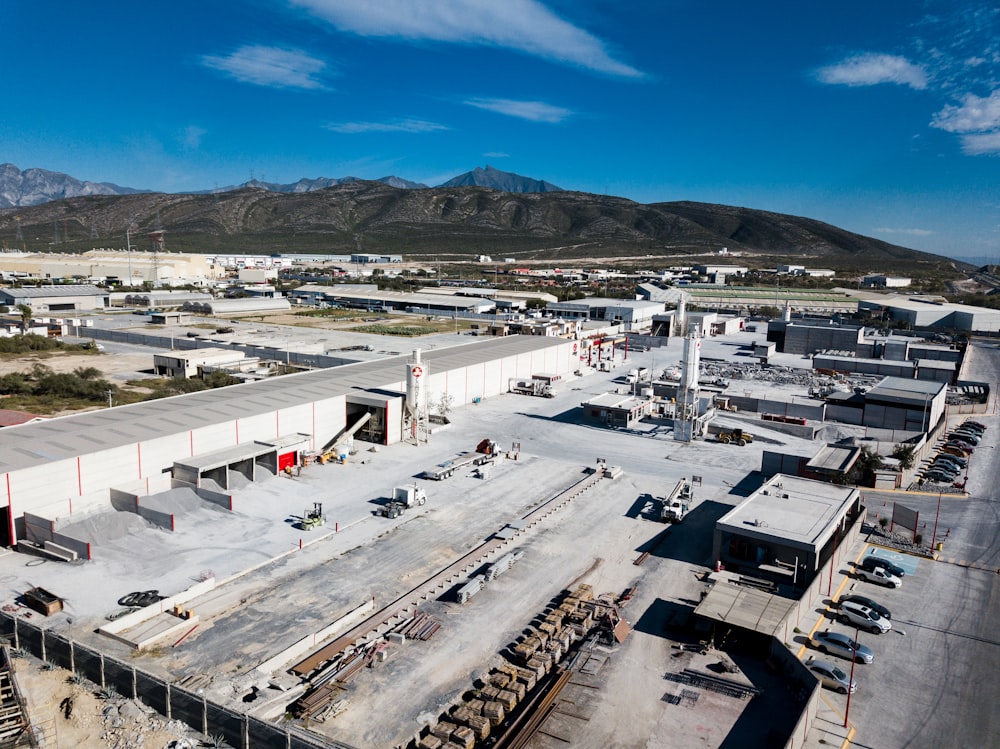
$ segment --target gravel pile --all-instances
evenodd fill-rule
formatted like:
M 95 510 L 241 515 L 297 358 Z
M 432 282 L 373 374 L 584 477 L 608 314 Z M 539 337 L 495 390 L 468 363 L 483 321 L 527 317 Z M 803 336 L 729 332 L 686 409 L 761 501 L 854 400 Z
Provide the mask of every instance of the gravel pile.
M 134 513 L 128 512 L 106 511 L 91 515 L 83 519 L 58 528 L 58 532 L 76 539 L 98 545 L 111 542 L 117 539 L 138 533 L 148 528 L 147 522 Z

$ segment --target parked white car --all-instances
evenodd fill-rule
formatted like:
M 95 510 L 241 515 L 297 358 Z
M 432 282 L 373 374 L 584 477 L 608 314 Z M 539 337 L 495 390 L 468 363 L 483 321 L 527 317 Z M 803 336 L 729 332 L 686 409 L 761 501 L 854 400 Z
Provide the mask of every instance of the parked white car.
M 843 601 L 840 606 L 840 619 L 843 623 L 865 629 L 874 634 L 882 634 L 888 632 L 891 628 L 891 622 L 873 609 L 860 603 L 849 601 Z
M 894 588 L 899 588 L 902 583 L 900 578 L 881 567 L 876 567 L 872 569 L 865 569 L 863 566 L 856 568 L 856 574 L 861 578 L 874 583 Z

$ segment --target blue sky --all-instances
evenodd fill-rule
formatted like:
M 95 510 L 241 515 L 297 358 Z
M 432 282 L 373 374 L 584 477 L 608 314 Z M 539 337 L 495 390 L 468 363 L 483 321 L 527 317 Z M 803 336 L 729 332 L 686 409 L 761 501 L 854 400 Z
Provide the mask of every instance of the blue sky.
M 953 256 L 1000 257 L 1000 9 L 994 1 L 922 0 L 751 3 L 744 0 L 311 0 L 175 0 L 167 4 L 127 2 L 53 3 L 0 0 L 5 104 L 0 123 L 0 162 L 66 172 L 78 178 L 173 192 L 236 184 L 251 178 L 288 183 L 307 176 L 380 178 L 392 174 L 433 185 L 484 163 L 575 190 L 618 195 L 643 202 L 686 200 L 723 203 L 807 216 L 905 246 Z

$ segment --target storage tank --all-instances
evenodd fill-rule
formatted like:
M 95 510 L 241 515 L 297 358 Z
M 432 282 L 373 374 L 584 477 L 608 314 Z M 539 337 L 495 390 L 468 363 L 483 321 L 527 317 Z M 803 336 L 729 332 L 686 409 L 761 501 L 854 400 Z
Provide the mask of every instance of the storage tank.
M 421 349 L 414 349 L 410 362 L 406 362 L 406 404 L 411 413 L 424 413 L 427 408 L 427 394 L 426 385 L 428 374 L 427 365 L 421 361 Z

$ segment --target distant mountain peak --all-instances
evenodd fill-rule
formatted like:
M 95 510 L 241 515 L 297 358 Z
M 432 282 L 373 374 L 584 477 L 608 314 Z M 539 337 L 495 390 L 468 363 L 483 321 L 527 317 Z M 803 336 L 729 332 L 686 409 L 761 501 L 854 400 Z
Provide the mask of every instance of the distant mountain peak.
M 549 182 L 519 175 L 514 173 L 498 170 L 487 164 L 485 168 L 478 167 L 443 183 L 440 187 L 476 186 L 490 188 L 513 193 L 533 193 L 562 192 L 563 189 Z
M 0 208 L 33 206 L 59 199 L 93 195 L 122 195 L 142 193 L 149 191 L 119 186 L 105 181 L 100 183 L 80 180 L 63 173 L 36 168 L 30 168 L 22 171 L 12 163 L 0 164 Z

